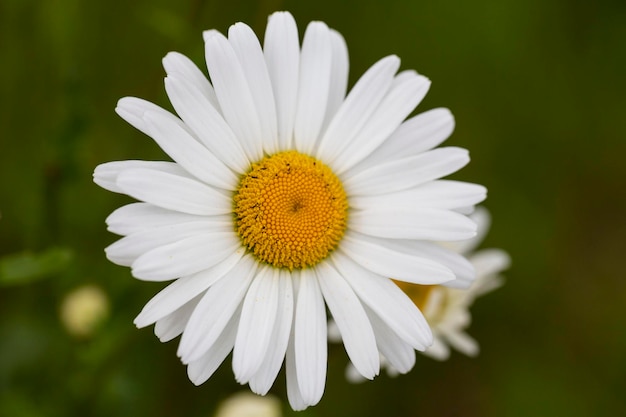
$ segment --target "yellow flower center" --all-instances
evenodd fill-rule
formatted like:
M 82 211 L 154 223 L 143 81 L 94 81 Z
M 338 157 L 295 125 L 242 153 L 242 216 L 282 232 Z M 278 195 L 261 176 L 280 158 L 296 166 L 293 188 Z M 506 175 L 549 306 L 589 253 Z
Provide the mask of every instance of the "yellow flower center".
M 251 171 L 242 178 L 234 197 L 236 229 L 244 244 L 258 259 L 275 267 L 283 267 L 291 269 L 316 265 L 336 248 L 346 229 L 348 204 L 345 192 L 339 179 L 327 166 L 314 158 L 294 151 L 285 151 L 265 158 L 252 165 Z

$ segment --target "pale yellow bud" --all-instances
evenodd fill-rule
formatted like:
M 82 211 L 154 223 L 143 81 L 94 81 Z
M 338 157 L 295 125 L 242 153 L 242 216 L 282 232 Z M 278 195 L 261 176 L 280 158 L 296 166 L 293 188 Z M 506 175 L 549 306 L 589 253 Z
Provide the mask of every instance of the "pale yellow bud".
M 281 410 L 280 401 L 273 397 L 269 396 L 262 397 L 246 392 L 241 392 L 233 395 L 221 403 L 214 417 L 281 417 Z
M 60 318 L 67 331 L 74 336 L 81 337 L 87 337 L 91 335 L 97 327 L 109 314 L 109 302 L 108 298 L 101 288 L 94 285 L 85 285 L 74 290 L 67 294 L 62 302 L 60 310 Z

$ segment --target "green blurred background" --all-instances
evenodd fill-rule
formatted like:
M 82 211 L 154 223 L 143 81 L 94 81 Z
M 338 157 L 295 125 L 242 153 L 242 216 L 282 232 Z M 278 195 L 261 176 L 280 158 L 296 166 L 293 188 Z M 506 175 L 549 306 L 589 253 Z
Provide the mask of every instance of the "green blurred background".
M 92 184 L 91 173 L 97 164 L 113 160 L 166 158 L 154 143 L 116 116 L 113 110 L 118 98 L 131 94 L 170 108 L 162 83 L 161 58 L 172 49 L 187 54 L 204 69 L 201 30 L 213 27 L 225 32 L 231 23 L 244 20 L 262 35 L 268 14 L 276 10 L 292 10 L 302 32 L 309 20 L 323 20 L 343 34 L 350 50 L 351 83 L 377 59 L 391 53 L 401 56 L 403 69 L 413 68 L 430 77 L 434 84 L 418 111 L 441 106 L 452 109 L 458 129 L 447 143 L 469 148 L 473 162 L 455 177 L 487 185 L 493 226 L 484 246 L 505 248 L 514 259 L 504 287 L 478 301 L 473 310 L 474 322 L 469 331 L 481 344 L 482 354 L 473 360 L 456 353 L 443 364 L 420 356 L 412 373 L 393 379 L 383 374 L 373 382 L 353 386 L 343 379 L 346 358 L 341 347 L 332 347 L 326 393 L 320 404 L 299 416 L 571 416 L 626 415 L 626 286 L 623 260 L 625 252 L 626 176 L 626 2 L 619 0 L 584 1 L 580 0 L 370 1 L 318 1 L 0 0 L 0 319 L 0 416 L 211 416 L 218 402 L 241 388 L 233 379 L 229 359 L 205 385 L 193 387 L 175 354 L 177 343 L 160 344 L 150 329 L 136 330 L 131 322 L 149 298 L 163 286 L 133 280 L 128 269 L 110 264 L 102 250 L 117 238 L 105 230 L 104 219 L 112 210 L 131 200 L 105 191 Z M 58 310 L 66 293 L 84 284 L 95 284 L 104 290 L 111 303 L 109 316 L 91 337 L 73 337 L 61 324 Z M 284 377 L 281 373 L 272 393 L 285 400 Z

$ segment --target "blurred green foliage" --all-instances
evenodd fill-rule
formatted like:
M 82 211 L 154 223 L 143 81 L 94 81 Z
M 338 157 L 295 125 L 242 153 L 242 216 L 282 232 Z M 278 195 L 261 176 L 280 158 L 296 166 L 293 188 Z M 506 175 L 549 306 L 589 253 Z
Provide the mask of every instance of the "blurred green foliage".
M 203 68 L 202 29 L 215 28 L 224 31 L 235 21 L 245 21 L 262 34 L 268 13 L 282 9 L 293 11 L 302 31 L 309 20 L 323 20 L 343 34 L 351 52 L 351 83 L 378 58 L 393 53 L 402 57 L 404 69 L 413 68 L 433 79 L 433 88 L 418 110 L 446 106 L 454 112 L 458 128 L 448 143 L 468 148 L 474 161 L 455 177 L 487 185 L 494 223 L 485 245 L 509 250 L 514 261 L 505 286 L 477 303 L 470 333 L 480 341 L 483 353 L 474 360 L 456 354 L 444 364 L 420 357 L 413 373 L 393 379 L 383 375 L 374 382 L 353 386 L 343 379 L 346 358 L 341 347 L 331 347 L 327 388 L 322 403 L 298 416 L 577 416 L 626 414 L 626 358 L 626 283 L 622 259 L 625 252 L 626 108 L 626 2 L 615 0 L 585 2 L 577 0 L 375 1 L 241 1 L 0 0 L 0 238 L 0 416 L 210 416 L 219 401 L 240 388 L 233 379 L 228 360 L 201 388 L 192 386 L 176 356 L 176 341 L 161 345 L 148 329 L 135 330 L 131 320 L 162 285 L 136 282 L 127 270 L 106 262 L 102 249 L 116 239 L 104 227 L 105 216 L 130 199 L 100 190 L 90 181 L 93 168 L 101 162 L 125 159 L 165 159 L 156 145 L 119 119 L 112 111 L 118 98 L 133 94 L 169 108 L 163 87 L 160 60 L 171 49 L 187 54 Z M 92 338 L 72 338 L 60 324 L 58 309 L 66 292 L 87 282 L 101 286 L 111 299 L 112 316 Z M 281 374 L 272 392 L 284 399 L 284 378 Z
M 19 285 L 25 284 L 57 274 L 63 271 L 72 260 L 72 253 L 69 249 L 54 248 L 50 248 L 39 254 L 23 253 L 8 255 L 0 258 L 0 287 L 4 286 Z

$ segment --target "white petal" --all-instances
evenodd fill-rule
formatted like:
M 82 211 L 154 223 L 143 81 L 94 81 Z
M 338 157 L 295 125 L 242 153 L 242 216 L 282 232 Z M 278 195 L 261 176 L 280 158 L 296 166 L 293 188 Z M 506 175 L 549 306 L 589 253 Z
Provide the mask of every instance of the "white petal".
M 117 184 L 118 177 L 123 171 L 134 169 L 152 169 L 168 173 L 189 177 L 189 174 L 176 164 L 172 162 L 161 161 L 124 160 L 126 161 L 116 161 L 100 164 L 95 168 L 93 176 L 94 183 L 109 191 L 120 193 L 126 193 Z
M 264 151 L 269 154 L 277 153 L 278 147 L 276 106 L 269 75 L 261 46 L 256 36 L 250 27 L 242 23 L 237 23 L 229 28 L 228 39 L 238 58 L 248 83 L 260 122 L 261 136 L 264 140 Z
M 293 290 L 291 273 L 281 269 L 280 274 L 278 304 L 276 322 L 270 342 L 270 348 L 267 353 L 259 370 L 251 379 L 249 383 L 252 391 L 260 395 L 265 395 L 269 391 L 277 376 L 284 360 L 292 327 L 294 306 Z
M 298 32 L 295 20 L 289 12 L 276 12 L 269 17 L 264 40 L 264 54 L 273 89 L 277 112 L 279 150 L 286 150 L 291 148 L 295 113 L 298 94 L 299 72 L 300 53 L 299 48 Z
M 446 334 L 445 336 L 449 344 L 453 347 L 458 351 L 470 357 L 477 356 L 479 352 L 479 346 L 477 342 L 471 337 L 464 332 L 460 331 Z
M 304 401 L 301 394 L 298 380 L 295 358 L 294 335 L 293 327 L 289 340 L 285 362 L 285 369 L 288 401 L 293 410 L 298 411 L 306 409 L 308 405 Z
M 468 289 L 476 277 L 474 267 L 465 257 L 435 243 L 421 241 L 400 239 L 380 239 L 379 244 L 392 250 L 413 256 L 418 256 L 425 259 L 429 259 L 437 263 L 446 267 L 455 274 L 455 279 L 441 284 L 447 287 Z
M 448 359 L 450 355 L 450 350 L 446 344 L 442 341 L 440 337 L 436 336 L 434 339 L 433 343 L 426 351 L 422 352 L 425 355 L 437 360 L 444 361 Z
M 349 362 L 346 367 L 345 372 L 345 377 L 348 382 L 355 384 L 363 383 L 364 382 L 368 380 L 362 376 L 350 362 Z
M 311 154 L 318 139 L 325 117 L 330 85 L 332 48 L 329 28 L 323 22 L 311 22 L 306 29 L 302 45 L 297 107 L 295 118 L 294 133 L 295 148 L 302 153 Z
M 337 343 L 341 343 L 342 340 L 340 331 L 335 322 L 331 317 L 328 322 L 327 329 L 327 333 L 329 342 Z
M 386 368 L 386 372 L 389 377 L 394 378 L 398 376 L 400 374 L 393 366 L 387 365 Z M 413 354 L 415 355 L 415 353 L 413 350 Z
M 450 248 L 462 254 L 468 254 L 476 249 L 484 239 L 491 226 L 491 216 L 488 210 L 484 207 L 477 207 L 468 215 L 477 225 L 477 235 L 472 239 L 463 242 L 459 242 L 455 245 Z
M 490 227 L 491 221 L 491 217 L 487 209 L 483 207 L 477 207 L 468 214 L 469 216 L 477 225 L 477 235 L 471 239 L 463 241 L 451 242 L 442 243 L 448 248 L 462 254 L 468 254 L 474 251 L 484 239 Z M 460 212 L 457 207 L 456 211 Z M 473 208 L 475 203 L 471 205 Z M 468 203 L 466 206 L 470 206 Z
M 225 359 L 233 348 L 237 331 L 240 314 L 240 308 L 232 317 L 222 333 L 217 340 L 207 352 L 202 357 L 195 361 L 188 364 L 188 375 L 190 380 L 196 385 L 200 385 L 210 378 L 210 377 Z
M 191 317 L 179 345 L 178 354 L 184 363 L 194 362 L 202 356 L 205 352 L 211 348 L 221 334 L 235 312 L 239 307 L 254 277 L 256 270 L 256 261 L 249 256 L 244 256 L 235 267 L 230 270 L 224 277 L 208 288 Z
M 432 288 L 422 307 L 423 314 L 432 324 L 436 332 L 440 332 L 441 326 L 442 318 L 438 317 L 442 307 L 447 301 L 450 292 L 451 291 L 441 285 L 436 287 Z
M 442 108 L 437 108 L 422 113 L 407 120 L 399 126 L 379 148 L 353 169 L 360 170 L 377 165 L 386 161 L 405 158 L 409 156 L 414 156 L 429 150 L 440 144 L 449 137 L 454 129 L 454 118 L 448 109 Z
M 241 144 L 230 127 L 222 116 L 194 85 L 176 75 L 170 75 L 165 80 L 165 88 L 172 104 L 181 117 L 201 143 L 229 167 L 237 172 L 242 173 L 248 169 L 249 160 L 244 152 Z
M 348 258 L 338 253 L 333 255 L 332 261 L 336 267 L 346 279 L 362 302 L 375 314 L 397 335 L 416 349 L 422 350 L 432 342 L 432 334 L 430 328 L 424 317 L 416 306 L 402 290 L 388 278 L 374 274 Z
M 382 207 L 395 207 L 399 208 L 422 207 L 430 207 L 444 209 L 454 209 L 460 207 L 477 204 L 486 198 L 486 188 L 480 185 L 470 183 L 448 180 L 436 180 L 421 185 L 417 187 L 406 190 L 390 193 L 374 195 L 355 196 L 350 198 L 350 206 L 357 209 L 366 208 L 376 209 Z M 480 233 L 480 226 L 478 226 L 478 233 Z
M 214 36 L 221 35 L 223 36 L 220 31 L 219 31 L 215 29 L 209 29 L 202 32 L 203 39 L 205 43 Z
M 212 153 L 197 141 L 184 129 L 177 124 L 152 112 L 146 112 L 143 116 L 151 136 L 164 151 L 183 168 L 194 176 L 207 184 L 232 191 L 236 188 L 238 181 L 237 176 Z
M 259 161 L 263 155 L 262 145 L 265 139 L 261 133 L 261 125 L 252 94 L 244 72 L 233 48 L 226 38 L 217 32 L 213 32 L 205 41 L 205 48 L 207 67 L 215 89 L 224 117 L 241 143 L 245 153 L 251 161 Z
M 346 351 L 355 368 L 367 379 L 373 379 L 379 372 L 379 353 L 376 346 L 376 340 L 369 320 L 359 300 L 352 289 L 346 282 L 340 273 L 326 262 L 318 264 L 315 271 L 326 303 L 340 331 Z
M 144 114 L 147 112 L 152 112 L 157 114 L 161 117 L 177 124 L 186 130 L 186 128 L 180 119 L 168 111 L 155 104 L 139 98 L 131 97 L 124 97 L 118 101 L 117 106 L 115 109 L 116 113 L 134 127 L 150 137 L 150 132 L 143 118 Z
M 470 287 L 470 291 L 472 291 L 474 298 L 484 295 L 494 290 L 499 288 L 503 285 L 505 281 L 503 277 L 499 275 L 489 275 L 484 277 L 478 276 L 476 282 Z
M 499 249 L 484 249 L 472 255 L 470 258 L 471 263 L 475 266 L 477 276 L 485 277 L 497 274 L 510 267 L 511 261 L 510 256 L 505 252 Z
M 384 207 L 369 208 L 351 211 L 349 219 L 349 228 L 358 232 L 372 236 L 396 239 L 441 240 L 459 240 L 468 239 L 476 235 L 476 225 L 467 217 L 450 210 L 445 210 L 427 207 L 398 207 L 390 205 Z
M 219 104 L 213 88 L 204 74 L 189 58 L 182 54 L 175 52 L 169 52 L 163 59 L 162 63 L 167 74 L 171 76 L 177 76 L 183 78 L 189 83 L 193 85 L 195 90 L 203 96 L 211 105 L 215 109 L 219 112 Z
M 474 266 L 463 256 L 446 248 L 434 243 L 418 241 L 398 240 L 391 240 L 386 244 L 395 249 L 406 253 L 418 255 L 435 261 L 449 268 L 455 275 L 457 279 L 442 284 L 446 287 L 468 289 L 476 277 Z
M 279 270 L 269 266 L 263 265 L 259 270 L 250 287 L 244 301 L 240 323 L 233 353 L 232 365 L 236 380 L 242 384 L 248 382 L 259 369 L 269 347 L 270 338 L 274 329 L 278 306 Z
M 308 405 L 316 405 L 323 395 L 325 385 L 327 361 L 327 335 L 326 312 L 322 295 L 317 278 L 311 269 L 302 269 L 301 274 L 300 284 L 296 306 L 294 336 L 295 364 L 300 392 L 304 403 Z
M 164 208 L 190 214 L 207 215 L 227 214 L 232 212 L 232 203 L 226 195 L 211 187 L 189 178 L 153 169 L 129 169 L 119 174 L 117 180 L 117 186 L 126 194 L 132 197 L 155 205 Z
M 463 207 L 455 208 L 454 210 L 459 213 L 467 215 L 471 215 L 475 210 L 475 206 L 467 206 Z
M 338 168 L 337 174 L 344 172 L 365 158 L 377 148 L 389 137 L 425 96 L 430 86 L 430 80 L 412 71 L 406 71 L 398 76 L 394 81 L 391 88 L 378 107 L 360 131 L 347 143 L 342 152 L 334 162 Z
M 367 70 L 354 86 L 330 123 L 319 145 L 316 156 L 327 164 L 333 166 L 334 159 L 344 147 L 358 132 L 371 116 L 391 86 L 395 74 L 400 64 L 399 58 L 395 56 L 389 56 L 380 60 Z
M 133 262 L 131 272 L 135 278 L 152 281 L 165 281 L 196 273 L 213 266 L 217 264 L 238 250 L 243 251 L 238 237 L 232 232 L 214 233 L 198 234 L 152 250 L 142 255 Z
M 330 122 L 334 117 L 345 98 L 348 84 L 349 66 L 349 61 L 347 45 L 342 35 L 331 28 L 330 33 L 332 52 L 331 74 L 328 101 L 324 123 L 322 129 L 323 134 Z
M 170 314 L 203 292 L 212 285 L 223 277 L 240 261 L 243 251 L 237 251 L 232 254 L 223 261 L 213 267 L 196 274 L 178 279 L 162 290 L 150 300 L 135 319 L 134 324 L 139 328 L 145 327 Z
M 415 363 L 415 351 L 411 344 L 407 343 L 402 339 L 370 309 L 366 307 L 365 309 L 367 313 L 376 337 L 376 341 L 381 353 L 393 368 L 400 373 L 404 374 L 410 371 L 413 367 Z
M 120 235 L 126 235 L 147 230 L 156 227 L 203 220 L 210 220 L 221 216 L 211 217 L 187 214 L 169 210 L 146 203 L 132 203 L 121 207 L 112 212 L 106 219 L 106 223 L 110 232 Z M 232 217 L 230 219 L 232 223 Z
M 471 315 L 468 308 L 473 301 L 473 299 L 463 299 L 459 304 L 454 306 L 456 308 L 447 308 L 445 320 L 439 325 L 440 329 L 439 329 L 442 334 L 447 333 L 453 333 L 457 331 L 457 329 L 462 329 L 468 327 L 471 323 Z
M 350 195 L 365 195 L 389 193 L 408 189 L 445 176 L 457 171 L 469 162 L 468 152 L 463 148 L 447 147 L 433 150 L 419 155 L 391 161 L 375 166 L 357 173 L 351 172 L 352 176 L 345 178 L 343 182 L 346 192 Z
M 408 282 L 427 285 L 439 284 L 455 279 L 454 275 L 450 269 L 429 259 L 400 252 L 385 246 L 385 241 L 353 232 L 349 232 L 344 236 L 339 249 L 353 260 L 374 273 L 387 277 Z
M 182 306 L 175 311 L 157 321 L 154 328 L 154 332 L 161 342 L 166 342 L 173 339 L 182 333 L 192 313 L 201 297 L 199 295 Z
M 199 234 L 220 232 L 225 233 L 232 229 L 232 223 L 231 219 L 223 218 L 215 221 L 209 220 L 205 220 L 183 223 L 178 223 L 151 228 L 140 232 L 134 233 L 119 240 L 107 247 L 105 250 L 107 257 L 111 262 L 124 266 L 131 266 L 134 261 L 140 256 L 147 252 L 159 247 Z

